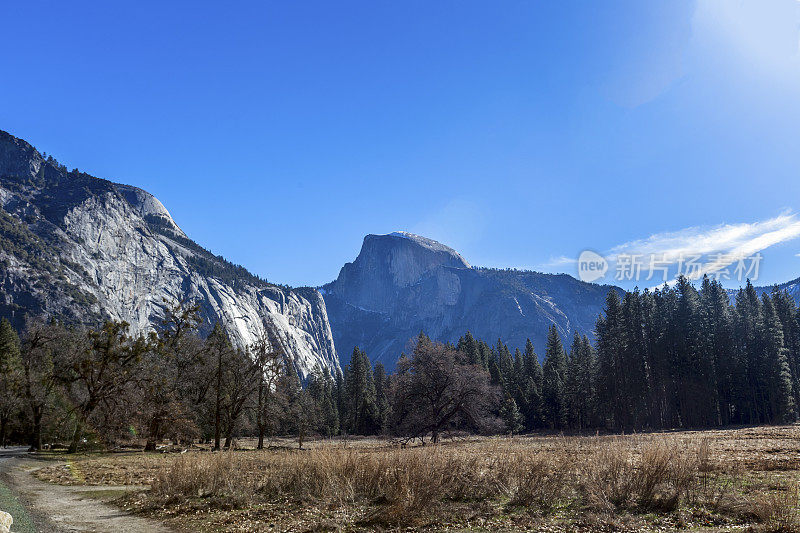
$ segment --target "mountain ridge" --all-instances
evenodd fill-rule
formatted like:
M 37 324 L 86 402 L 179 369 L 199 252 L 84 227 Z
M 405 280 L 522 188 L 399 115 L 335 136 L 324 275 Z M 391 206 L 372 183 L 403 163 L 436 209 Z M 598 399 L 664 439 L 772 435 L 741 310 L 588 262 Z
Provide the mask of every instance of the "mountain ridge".
M 375 361 L 381 361 L 390 369 L 420 330 L 437 340 L 454 342 L 467 331 L 489 342 L 499 338 L 508 345 L 522 348 L 529 337 L 541 357 L 548 326 L 554 323 L 565 340 L 575 332 L 592 336 L 595 320 L 602 311 L 607 293 L 620 287 L 582 282 L 570 275 L 473 266 L 453 248 L 429 238 L 404 231 L 366 235 L 356 259 L 343 265 L 336 279 L 317 288 L 273 284 L 207 250 L 188 237 L 157 198 L 139 187 L 118 183 L 66 168 L 51 158 L 45 158 L 30 144 L 0 129 L 0 312 L 21 328 L 25 316 L 56 316 L 71 323 L 95 323 L 106 318 L 125 319 L 136 332 L 154 326 L 163 314 L 164 302 L 188 298 L 201 302 L 205 333 L 216 319 L 222 321 L 239 347 L 249 345 L 267 326 L 277 328 L 286 353 L 292 353 L 301 376 L 306 376 L 317 366 L 335 370 L 358 345 Z M 778 285 L 800 301 L 800 278 Z M 760 294 L 772 287 L 756 287 Z
M 800 306 L 800 277 L 778 284 L 755 286 L 754 287 L 759 297 L 765 293 L 769 294 L 776 288 L 781 291 L 787 292 L 794 300 Z M 732 303 L 735 303 L 736 296 L 742 287 L 734 289 L 727 289 L 728 294 Z
M 355 261 L 344 264 L 337 279 L 319 287 L 326 303 L 338 354 L 344 363 L 355 346 L 365 350 L 370 357 L 391 369 L 402 352 L 410 349 L 410 342 L 421 330 L 435 340 L 454 342 L 468 330 L 477 337 L 492 341 L 498 338 L 513 347 L 522 347 L 530 337 L 538 353 L 543 353 L 547 330 L 552 323 L 566 339 L 575 331 L 591 336 L 597 315 L 601 312 L 608 290 L 622 290 L 613 286 L 584 283 L 568 275 L 473 267 L 455 250 L 434 240 L 403 232 L 394 232 L 382 235 L 368 234 Z
M 51 158 L 45 159 L 31 144 L 0 130 L 0 312 L 21 328 L 27 316 L 57 317 L 68 322 L 86 324 L 109 318 L 128 321 L 135 333 L 157 326 L 167 301 L 194 300 L 201 304 L 202 332 L 208 332 L 215 321 L 223 322 L 233 342 L 244 349 L 268 327 L 275 329 L 277 338 L 303 378 L 317 366 L 333 370 L 339 367 L 324 301 L 319 293 L 311 288 L 293 289 L 268 282 L 198 245 L 183 232 L 160 201 L 145 190 L 68 170 Z

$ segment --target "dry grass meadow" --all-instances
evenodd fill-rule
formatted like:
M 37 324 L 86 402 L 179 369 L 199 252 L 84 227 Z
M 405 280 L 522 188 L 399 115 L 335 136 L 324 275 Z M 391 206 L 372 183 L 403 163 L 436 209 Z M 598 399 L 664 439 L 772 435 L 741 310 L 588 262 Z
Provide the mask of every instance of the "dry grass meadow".
M 400 447 L 382 439 L 313 441 L 298 451 L 289 440 L 262 451 L 243 449 L 232 452 L 187 451 L 183 453 L 113 453 L 70 457 L 69 462 L 40 469 L 38 477 L 57 483 L 103 485 L 148 485 L 114 501 L 119 506 L 163 520 L 178 531 L 364 531 L 387 530 L 445 531 L 728 531 L 800 531 L 798 496 L 800 465 L 800 427 L 789 426 L 617 436 L 523 436 L 511 438 L 470 438 L 449 440 L 435 446 Z

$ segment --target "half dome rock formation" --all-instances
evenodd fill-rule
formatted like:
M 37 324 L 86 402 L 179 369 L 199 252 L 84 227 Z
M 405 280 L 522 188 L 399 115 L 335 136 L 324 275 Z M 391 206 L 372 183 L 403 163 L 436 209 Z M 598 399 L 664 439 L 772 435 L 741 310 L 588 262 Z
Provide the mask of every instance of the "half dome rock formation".
M 291 289 L 266 282 L 240 267 L 212 254 L 187 237 L 160 202 L 151 194 L 132 186 L 118 184 L 64 168 L 51 158 L 46 159 L 26 142 L 0 130 L 0 315 L 8 317 L 20 328 L 27 316 L 56 317 L 68 322 L 94 325 L 106 318 L 129 321 L 134 332 L 144 332 L 156 326 L 163 316 L 165 302 L 194 301 L 201 305 L 202 333 L 208 332 L 217 320 L 224 325 L 235 345 L 243 347 L 253 342 L 270 324 L 302 378 L 316 367 L 337 369 L 339 365 L 324 302 L 319 292 L 312 288 Z
M 404 232 L 395 232 L 384 235 L 367 235 L 357 258 L 343 267 L 337 279 L 322 288 L 338 352 L 344 363 L 356 345 L 365 350 L 370 357 L 392 369 L 401 353 L 409 349 L 411 340 L 422 330 L 432 338 L 444 342 L 456 342 L 468 329 L 474 336 L 491 342 L 499 338 L 510 346 L 523 348 L 529 337 L 538 353 L 542 357 L 549 325 L 554 324 L 566 340 L 576 331 L 591 336 L 596 318 L 601 312 L 609 290 L 620 290 L 615 287 L 585 283 L 565 274 L 548 274 L 526 271 L 474 268 L 453 249 L 430 239 Z
M 364 240 L 361 252 L 353 263 L 347 263 L 341 270 L 337 280 L 325 287 L 325 292 L 345 299 L 349 305 L 375 312 L 387 313 L 394 310 L 397 291 L 412 286 L 432 271 L 446 268 L 469 269 L 470 265 L 454 250 L 433 240 L 405 232 L 396 232 L 386 235 L 367 235 Z

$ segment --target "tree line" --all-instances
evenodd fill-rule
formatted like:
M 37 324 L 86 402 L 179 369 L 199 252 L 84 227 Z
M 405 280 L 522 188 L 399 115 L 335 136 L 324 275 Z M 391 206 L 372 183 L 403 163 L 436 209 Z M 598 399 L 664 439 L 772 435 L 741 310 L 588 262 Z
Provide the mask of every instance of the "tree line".
M 280 435 L 296 436 L 300 446 L 309 435 L 379 434 L 404 424 L 417 437 L 439 432 L 466 416 L 472 416 L 473 427 L 478 430 L 478 416 L 491 415 L 484 391 L 492 392 L 485 370 L 463 364 L 454 348 L 434 343 L 422 335 L 410 361 L 423 356 L 437 364 L 450 361 L 445 371 L 464 369 L 464 392 L 476 396 L 470 405 L 447 405 L 453 398 L 449 388 L 438 391 L 441 404 L 422 406 L 415 398 L 419 376 L 433 376 L 431 369 L 423 369 L 419 364 L 401 361 L 400 366 L 409 370 L 390 377 L 381 364 L 372 366 L 366 353 L 356 348 L 344 371 L 316 368 L 303 382 L 277 329 L 265 323 L 265 334 L 245 348 L 235 348 L 220 323 L 203 339 L 199 334 L 199 307 L 177 303 L 167 309 L 158 330 L 146 335 L 132 335 L 128 323 L 109 320 L 96 329 L 67 326 L 56 321 L 30 321 L 19 334 L 6 319 L 0 320 L 0 446 L 10 442 L 26 442 L 33 451 L 55 444 L 65 445 L 70 453 L 91 446 L 108 448 L 132 443 L 153 451 L 163 442 L 184 443 L 205 442 L 214 449 L 231 448 L 239 436 L 257 437 L 257 448 L 264 448 L 268 439 Z M 423 432 L 413 429 L 407 420 L 422 420 L 422 414 L 440 417 Z M 405 416 L 397 418 L 393 402 L 403 397 Z M 474 370 L 481 380 L 465 379 Z M 446 406 L 448 414 L 436 412 Z
M 252 432 L 263 446 L 265 436 L 287 431 L 294 423 L 292 412 L 304 404 L 294 398 L 302 389 L 298 375 L 272 329 L 245 349 L 235 349 L 221 325 L 217 324 L 206 338 L 199 337 L 199 307 L 178 304 L 169 308 L 157 332 L 133 337 L 126 322 L 109 321 L 96 329 L 69 327 L 57 322 L 31 321 L 19 335 L 5 318 L 0 323 L 0 445 L 8 441 L 27 442 L 32 450 L 42 449 L 44 443 L 65 442 L 71 452 L 86 444 L 110 446 L 141 441 L 151 450 L 164 440 L 183 442 L 198 440 L 211 443 L 215 449 L 232 446 L 234 437 L 244 431 Z
M 151 451 L 164 441 L 209 443 L 214 449 L 232 447 L 238 436 L 255 436 L 261 449 L 275 435 L 296 435 L 300 446 L 310 436 L 387 434 L 406 439 L 436 440 L 450 432 L 512 433 L 542 429 L 633 431 L 668 428 L 699 428 L 738 424 L 776 424 L 796 421 L 800 396 L 800 312 L 791 296 L 777 289 L 760 297 L 749 282 L 732 300 L 719 282 L 704 278 L 698 291 L 686 278 L 679 278 L 675 284 L 651 291 L 610 292 L 596 324 L 594 341 L 575 333 L 568 348 L 555 325 L 550 328 L 541 364 L 531 342 L 513 351 L 501 341 L 490 344 L 467 333 L 455 344 L 435 343 L 421 332 L 410 354 L 402 354 L 392 374 L 357 347 L 342 371 L 317 368 L 303 382 L 276 329 L 265 323 L 265 334 L 247 347 L 235 348 L 219 323 L 206 338 L 199 337 L 198 307 L 180 303 L 168 309 L 158 331 L 134 337 L 125 322 L 110 321 L 95 329 L 71 328 L 55 322 L 31 321 L 19 335 L 7 320 L 0 321 L 0 443 L 26 441 L 34 451 L 46 443 L 64 442 L 71 452 L 88 445 L 111 446 L 138 441 Z
M 491 374 L 491 383 L 501 388 L 503 399 L 500 413 L 509 431 L 541 429 L 566 430 L 603 429 L 621 431 L 674 428 L 703 428 L 739 424 L 782 424 L 797 421 L 800 398 L 800 314 L 792 296 L 776 288 L 760 297 L 750 282 L 736 293 L 734 303 L 720 282 L 704 277 L 698 290 L 686 277 L 679 277 L 673 286 L 666 285 L 659 289 L 608 294 L 604 311 L 596 321 L 594 342 L 575 333 L 567 350 L 555 326 L 550 328 L 542 365 L 529 340 L 524 350 L 512 353 L 500 340 L 494 347 L 465 334 L 457 347 Z
M 550 326 L 542 362 L 529 339 L 523 349 L 512 350 L 500 340 L 492 344 L 466 333 L 455 345 L 435 345 L 422 334 L 411 357 L 402 356 L 385 389 L 390 391 L 388 415 L 381 415 L 384 432 L 413 436 L 426 428 L 432 437 L 444 430 L 480 430 L 507 433 L 538 430 L 573 431 L 590 430 L 633 431 L 679 428 L 706 428 L 730 425 L 783 424 L 797 421 L 800 402 L 800 311 L 791 295 L 777 288 L 760 296 L 749 281 L 732 298 L 719 281 L 704 277 L 698 290 L 685 276 L 656 290 L 609 291 L 604 310 L 597 320 L 593 340 L 574 332 L 568 347 L 555 325 Z M 419 421 L 418 404 L 440 388 L 433 376 L 439 376 L 453 388 L 460 373 L 481 388 L 482 400 L 474 405 L 483 413 L 460 411 L 446 424 L 431 425 L 433 409 Z M 431 388 L 408 399 L 408 382 L 423 382 Z M 458 397 L 469 397 L 468 391 L 459 391 Z M 430 353 L 436 353 L 435 362 L 428 359 Z

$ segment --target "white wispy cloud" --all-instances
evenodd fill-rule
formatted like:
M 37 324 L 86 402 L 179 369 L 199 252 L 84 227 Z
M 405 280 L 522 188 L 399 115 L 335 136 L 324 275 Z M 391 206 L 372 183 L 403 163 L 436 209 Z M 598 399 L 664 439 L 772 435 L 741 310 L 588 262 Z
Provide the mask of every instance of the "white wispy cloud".
M 697 272 L 697 276 L 718 271 L 728 267 L 742 257 L 752 256 L 771 246 L 800 237 L 800 221 L 795 213 L 785 212 L 773 218 L 752 223 L 724 224 L 712 227 L 690 227 L 678 231 L 654 234 L 644 239 L 636 240 L 617 245 L 606 254 L 609 261 L 616 262 L 620 255 L 654 255 L 665 262 L 676 263 L 689 257 L 702 256 L 709 259 Z
M 577 257 L 568 257 L 563 255 L 556 257 L 551 257 L 549 261 L 540 265 L 542 268 L 549 269 L 554 269 L 565 266 L 570 265 L 574 265 L 577 261 Z

